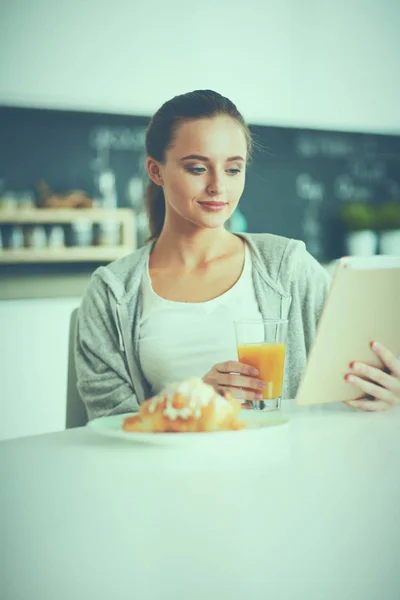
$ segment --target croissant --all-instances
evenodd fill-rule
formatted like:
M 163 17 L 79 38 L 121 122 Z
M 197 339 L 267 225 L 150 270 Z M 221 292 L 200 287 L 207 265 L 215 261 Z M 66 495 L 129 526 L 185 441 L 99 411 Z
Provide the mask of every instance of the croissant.
M 145 401 L 140 407 L 139 413 L 125 418 L 122 427 L 127 432 L 208 432 L 244 429 L 245 425 L 238 417 L 241 406 L 229 393 L 219 394 L 212 386 L 205 383 L 199 378 L 192 378 L 179 382 L 169 385 L 157 395 Z

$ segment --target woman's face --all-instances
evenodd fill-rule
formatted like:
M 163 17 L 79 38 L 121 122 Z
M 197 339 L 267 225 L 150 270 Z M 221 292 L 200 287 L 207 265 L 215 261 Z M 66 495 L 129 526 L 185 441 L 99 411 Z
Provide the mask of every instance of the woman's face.
M 211 118 L 194 120 L 180 125 L 177 130 L 172 145 L 167 151 L 164 163 L 158 163 L 149 157 L 147 165 L 149 174 L 155 182 L 162 185 L 166 203 L 166 223 L 178 227 L 184 227 L 190 224 L 198 228 L 217 228 L 223 226 L 235 210 L 243 191 L 245 183 L 245 171 L 247 152 L 247 144 L 243 127 L 231 117 L 223 115 Z

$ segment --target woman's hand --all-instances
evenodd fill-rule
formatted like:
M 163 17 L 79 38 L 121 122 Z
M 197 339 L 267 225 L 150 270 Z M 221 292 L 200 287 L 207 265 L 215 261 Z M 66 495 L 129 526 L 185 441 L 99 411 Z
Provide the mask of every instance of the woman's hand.
M 246 400 L 261 400 L 266 384 L 257 377 L 259 373 L 257 369 L 236 361 L 227 361 L 227 362 L 216 364 L 212 368 L 203 378 L 204 382 L 211 385 L 220 393 L 226 391 L 236 398 Z
M 356 387 L 367 396 L 371 398 L 370 400 L 365 398 L 344 402 L 349 406 L 369 411 L 382 411 L 386 410 L 400 402 L 400 358 L 396 358 L 389 350 L 377 342 L 374 342 L 370 344 L 372 349 L 380 358 L 387 369 L 382 369 L 370 366 L 364 363 L 357 361 L 350 363 L 351 372 L 345 375 L 345 380 Z

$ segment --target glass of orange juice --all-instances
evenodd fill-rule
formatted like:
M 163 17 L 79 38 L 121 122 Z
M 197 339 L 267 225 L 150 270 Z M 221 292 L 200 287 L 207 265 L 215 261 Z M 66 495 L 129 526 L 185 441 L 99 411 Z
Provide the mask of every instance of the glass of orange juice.
M 252 408 L 258 410 L 273 410 L 280 409 L 281 405 L 282 390 L 284 375 L 288 321 L 279 319 L 257 319 L 249 320 L 234 321 L 239 362 L 255 367 L 259 372 L 259 378 L 266 383 L 262 400 L 251 402 Z

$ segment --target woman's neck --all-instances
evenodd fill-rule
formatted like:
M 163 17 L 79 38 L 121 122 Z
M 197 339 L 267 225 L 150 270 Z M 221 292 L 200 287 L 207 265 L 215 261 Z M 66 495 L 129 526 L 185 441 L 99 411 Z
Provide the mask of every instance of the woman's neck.
M 242 240 L 222 227 L 217 229 L 198 229 L 194 231 L 185 233 L 172 231 L 165 226 L 153 248 L 151 259 L 151 263 L 157 267 L 169 266 L 186 268 L 190 270 L 205 267 L 212 262 L 229 254 L 235 251 L 239 246 L 243 244 Z

